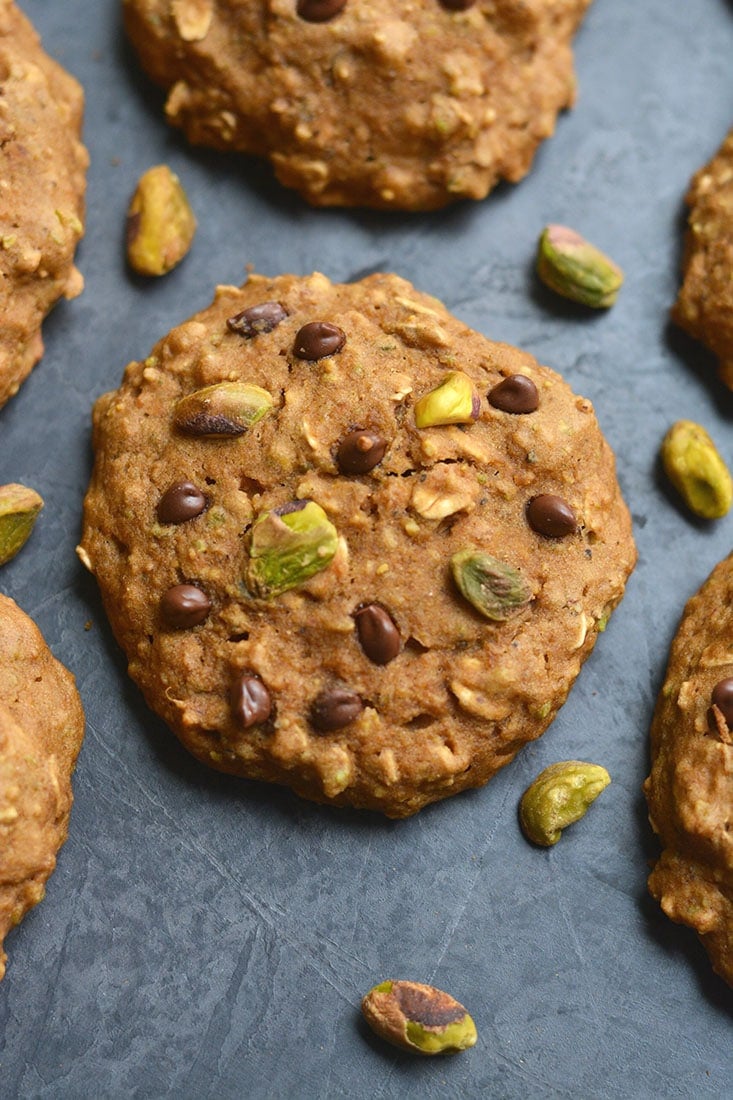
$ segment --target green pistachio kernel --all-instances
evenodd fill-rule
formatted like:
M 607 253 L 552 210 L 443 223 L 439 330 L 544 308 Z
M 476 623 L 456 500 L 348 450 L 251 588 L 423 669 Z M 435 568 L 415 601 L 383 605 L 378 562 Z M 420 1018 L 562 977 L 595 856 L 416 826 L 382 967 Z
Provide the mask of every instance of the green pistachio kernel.
M 20 484 L 9 484 L 0 487 L 0 566 L 13 558 L 28 540 L 38 515 L 44 503 L 41 497 L 35 491 Z
M 611 781 L 608 772 L 601 766 L 573 760 L 553 764 L 543 770 L 522 796 L 519 809 L 520 824 L 527 839 L 538 845 L 548 847 L 558 843 L 563 829 L 583 817 L 591 804 Z
M 158 276 L 165 274 L 178 264 L 189 251 L 196 229 L 196 220 L 179 179 L 167 165 L 157 165 L 145 172 L 139 181 L 128 210 L 126 231 L 128 261 L 133 270 L 143 275 Z
M 607 308 L 614 304 L 623 281 L 623 272 L 611 259 L 573 230 L 561 225 L 548 225 L 543 231 L 539 239 L 536 266 L 538 276 L 548 287 L 564 297 L 594 308 Z
M 461 371 L 449 372 L 437 387 L 423 396 L 416 402 L 414 410 L 415 422 L 418 428 L 456 424 L 471 423 L 477 419 L 480 411 L 480 399 L 470 378 Z
M 313 575 L 325 569 L 332 562 L 338 547 L 338 533 L 322 508 L 313 501 L 300 500 L 267 512 L 256 520 L 252 529 L 249 564 L 246 575 L 246 583 L 250 592 L 261 598 L 272 598 L 300 585 Z
M 450 995 L 432 986 L 411 981 L 389 980 L 374 986 L 362 1001 L 362 1011 L 366 1020 L 375 1033 L 395 1046 L 416 1053 L 429 1055 L 454 1053 L 473 1047 L 478 1039 L 475 1023 L 464 1007 Z
M 708 519 L 720 518 L 729 511 L 733 498 L 733 485 L 729 471 L 706 430 L 694 422 L 682 419 L 671 426 L 661 445 L 661 456 L 664 469 L 675 488 L 679 491 L 688 507 L 698 516 Z
M 241 382 L 220 382 L 189 394 L 177 401 L 173 413 L 174 423 L 178 429 L 190 435 L 217 438 L 235 437 L 242 434 L 273 410 L 275 401 L 267 390 L 252 384 Z
M 527 605 L 532 600 L 532 593 L 517 569 L 482 551 L 470 548 L 454 553 L 450 563 L 453 577 L 461 594 L 485 617 L 495 621 L 504 621 Z

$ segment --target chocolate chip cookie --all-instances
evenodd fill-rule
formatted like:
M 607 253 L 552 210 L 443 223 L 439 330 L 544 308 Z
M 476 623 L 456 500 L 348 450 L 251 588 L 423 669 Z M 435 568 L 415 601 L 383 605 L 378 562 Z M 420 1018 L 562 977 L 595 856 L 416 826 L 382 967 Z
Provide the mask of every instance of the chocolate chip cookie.
M 672 646 L 664 684 L 658 700 L 651 729 L 652 769 L 644 785 L 651 823 L 664 849 L 649 878 L 649 889 L 671 919 L 691 926 L 699 935 L 717 972 L 733 987 L 733 556 L 718 565 L 697 594 L 688 603 Z
M 100 398 L 94 412 L 95 469 L 86 499 L 81 558 L 98 580 L 109 617 L 144 696 L 196 757 L 220 770 L 285 784 L 315 801 L 374 808 L 396 818 L 485 780 L 548 726 L 622 593 L 635 556 L 628 514 L 592 406 L 532 356 L 471 331 L 439 303 L 393 275 L 375 275 L 355 284 L 337 285 L 318 273 L 308 278 L 251 276 L 243 288 L 219 287 L 212 305 L 168 334 L 145 360 L 128 365 L 121 388 Z
M 83 280 L 72 259 L 83 230 L 85 179 L 88 156 L 80 140 L 83 98 L 79 83 L 45 53 L 32 26 L 11 0 L 0 0 L 0 267 L 0 406 L 15 393 L 44 351 L 40 324 L 60 297 L 72 298 L 81 292 Z
M 7 597 L 0 595 L 0 778 L 0 980 L 5 972 L 6 956 L 2 949 L 3 938 L 44 895 L 45 883 L 55 866 L 57 851 L 65 841 L 72 801 L 71 776 L 83 736 L 84 718 L 73 676 L 53 657 L 35 624 Z
M 166 117 L 195 143 L 269 156 L 279 180 L 316 205 L 357 205 L 414 210 L 435 209 L 461 198 L 483 199 L 500 178 L 516 182 L 528 172 L 537 145 L 553 133 L 557 112 L 573 104 L 575 93 L 571 40 L 591 0 L 415 0 L 411 4 L 372 0 L 122 0 L 126 29 L 149 75 L 167 90 Z

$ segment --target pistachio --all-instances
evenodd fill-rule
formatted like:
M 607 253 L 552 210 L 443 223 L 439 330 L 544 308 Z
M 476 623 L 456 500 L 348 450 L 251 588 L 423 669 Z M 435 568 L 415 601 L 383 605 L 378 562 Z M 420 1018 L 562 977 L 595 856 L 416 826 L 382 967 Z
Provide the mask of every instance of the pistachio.
M 475 1023 L 462 1004 L 446 993 L 430 985 L 404 980 L 387 980 L 373 987 L 362 1000 L 362 1012 L 369 1026 L 381 1037 L 394 1045 L 412 1052 L 429 1055 L 454 1053 L 473 1047 L 478 1039 Z
M 674 423 L 663 439 L 661 453 L 663 466 L 670 480 L 692 512 L 705 519 L 721 518 L 729 511 L 733 497 L 733 485 L 729 471 L 706 430 L 693 421 L 681 420 Z
M 539 239 L 536 268 L 539 278 L 551 289 L 563 296 L 579 303 L 595 308 L 608 308 L 615 302 L 624 277 L 620 268 L 606 255 L 572 229 L 561 225 L 548 225 L 543 231 Z
M 312 500 L 298 500 L 284 506 L 268 511 L 258 518 L 252 528 L 249 563 L 246 575 L 246 585 L 252 593 L 261 598 L 272 598 L 300 585 L 313 575 L 325 569 L 335 556 L 338 545 L 338 533 L 322 508 Z
M 193 392 L 180 399 L 174 407 L 173 419 L 177 428 L 189 435 L 212 437 L 232 437 L 241 435 L 274 409 L 274 399 L 268 391 L 258 386 L 241 382 L 221 382 Z
M 416 427 L 420 428 L 453 424 L 471 423 L 477 419 L 480 411 L 480 399 L 470 378 L 462 372 L 449 372 L 437 387 L 423 396 L 416 402 L 414 411 Z
M 165 274 L 179 263 L 188 252 L 196 230 L 196 220 L 179 179 L 165 164 L 151 167 L 140 179 L 128 209 L 126 233 L 128 262 L 135 271 L 143 275 L 159 276 Z
M 13 558 L 28 540 L 38 515 L 44 503 L 42 499 L 35 491 L 20 484 L 11 484 L 0 486 L 0 566 Z
M 504 621 L 529 603 L 532 597 L 531 592 L 518 570 L 485 552 L 470 548 L 455 553 L 451 559 L 452 575 L 461 594 L 485 617 L 495 621 Z
M 607 770 L 601 766 L 574 760 L 555 763 L 544 769 L 524 793 L 520 802 L 519 814 L 521 827 L 527 839 L 538 845 L 547 847 L 556 844 L 560 838 L 562 829 L 583 817 L 591 804 L 611 780 Z

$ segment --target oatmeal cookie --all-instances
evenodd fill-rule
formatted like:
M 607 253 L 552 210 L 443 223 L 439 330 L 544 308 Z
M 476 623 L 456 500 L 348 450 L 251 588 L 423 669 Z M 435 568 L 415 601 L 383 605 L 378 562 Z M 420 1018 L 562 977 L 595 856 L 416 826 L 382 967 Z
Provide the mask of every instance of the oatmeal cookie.
M 483 199 L 500 178 L 516 182 L 528 172 L 537 145 L 553 133 L 557 114 L 575 101 L 571 40 L 591 0 L 414 0 L 399 4 L 380 0 L 123 0 L 125 26 L 148 74 L 167 90 L 166 115 L 193 143 L 269 156 L 279 180 L 315 204 L 429 210 L 462 198 Z
M 688 603 L 671 649 L 664 685 L 659 696 L 651 729 L 652 769 L 644 785 L 651 823 L 664 849 L 649 878 L 649 889 L 671 919 L 688 925 L 698 932 L 716 971 L 733 987 L 733 722 L 733 556 L 719 564 L 697 594 Z
M 162 339 L 146 360 L 128 365 L 121 388 L 100 398 L 94 412 L 95 466 L 86 501 L 81 558 L 98 579 L 109 619 L 144 696 L 197 758 L 221 770 L 289 785 L 307 798 L 405 816 L 434 800 L 482 783 L 548 726 L 619 598 L 635 558 L 629 518 L 592 406 L 530 355 L 482 337 L 402 279 L 382 274 L 343 286 L 317 274 L 307 278 L 251 276 L 242 288 L 219 286 L 213 304 Z
M 80 84 L 45 53 L 32 26 L 11 0 L 0 0 L 0 257 L 0 406 L 15 393 L 44 351 L 40 328 L 44 318 L 60 297 L 73 298 L 82 291 L 83 280 L 72 259 L 83 230 L 85 179 L 88 155 L 80 140 L 83 100 Z
M 84 718 L 73 676 L 53 657 L 35 624 L 7 597 L 0 595 L 0 778 L 0 979 L 4 976 L 6 957 L 2 949 L 3 938 L 44 895 L 45 883 L 55 866 L 57 851 L 65 841 L 72 801 L 71 776 L 83 736 Z

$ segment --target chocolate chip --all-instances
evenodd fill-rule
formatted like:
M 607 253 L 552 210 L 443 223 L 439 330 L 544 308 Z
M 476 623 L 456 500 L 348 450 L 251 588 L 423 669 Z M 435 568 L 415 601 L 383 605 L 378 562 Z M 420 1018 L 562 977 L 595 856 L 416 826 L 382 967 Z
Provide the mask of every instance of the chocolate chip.
M 160 608 L 162 617 L 167 625 L 176 629 L 186 629 L 197 625 L 206 619 L 211 609 L 211 600 L 199 587 L 189 584 L 180 584 L 169 589 L 162 597 Z
M 440 0 L 441 5 L 450 11 L 462 11 L 467 10 L 473 6 L 476 0 Z
M 328 732 L 340 729 L 348 725 L 358 717 L 363 708 L 363 704 L 358 694 L 343 688 L 332 688 L 321 691 L 311 705 L 310 714 L 310 722 L 315 729 L 322 732 Z
M 501 411 L 513 414 L 527 414 L 537 410 L 539 403 L 539 395 L 535 383 L 529 378 L 520 374 L 516 374 L 506 378 L 491 389 L 488 395 L 489 404 Z
M 314 361 L 335 354 L 342 349 L 346 341 L 346 336 L 342 329 L 332 323 L 323 321 L 315 321 L 306 324 L 296 333 L 294 348 L 294 354 L 301 359 Z
M 227 326 L 229 330 L 248 339 L 263 334 L 273 331 L 288 315 L 283 306 L 278 301 L 268 301 L 251 306 L 227 320 Z
M 554 538 L 561 538 L 574 533 L 577 528 L 577 521 L 574 511 L 567 502 L 558 496 L 550 494 L 542 494 L 533 498 L 529 503 L 527 509 L 527 519 L 533 530 L 542 535 Z
M 258 675 L 244 671 L 233 686 L 231 697 L 232 708 L 234 715 L 242 727 L 246 729 L 266 722 L 272 711 L 272 699 L 269 691 Z
M 349 475 L 355 475 L 367 473 L 380 463 L 387 449 L 387 441 L 381 436 L 375 432 L 362 429 L 356 429 L 345 436 L 340 442 L 337 450 L 336 461 L 341 473 Z
M 374 602 L 358 608 L 354 615 L 359 641 L 366 656 L 375 664 L 385 665 L 398 656 L 401 646 L 401 636 L 390 614 L 382 607 Z
M 308 22 L 319 23 L 331 20 L 343 10 L 346 5 L 347 0 L 298 0 L 296 10 L 299 17 Z
M 727 678 L 718 682 L 713 689 L 711 698 L 712 704 L 718 708 L 722 714 L 729 728 L 733 730 L 733 678 Z
M 160 523 L 167 524 L 180 524 L 190 520 L 201 514 L 207 508 L 207 498 L 192 482 L 184 481 L 173 485 L 166 491 L 157 506 L 157 516 Z

